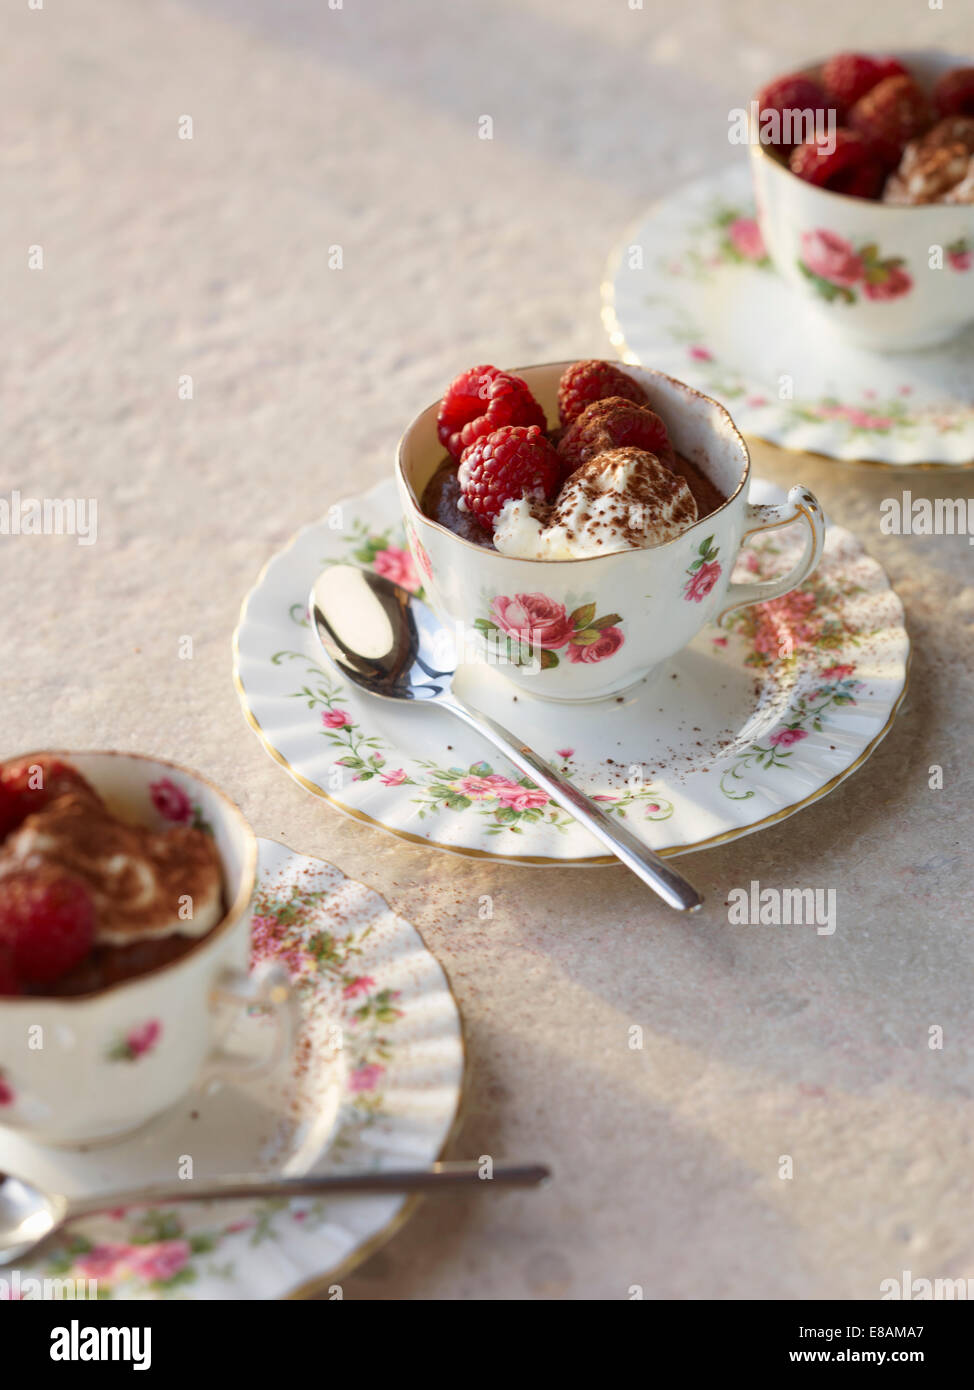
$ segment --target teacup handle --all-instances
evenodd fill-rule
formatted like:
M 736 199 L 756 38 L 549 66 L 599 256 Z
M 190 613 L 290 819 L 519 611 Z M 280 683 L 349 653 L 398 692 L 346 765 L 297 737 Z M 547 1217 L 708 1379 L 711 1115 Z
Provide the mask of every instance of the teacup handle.
M 205 1066 L 203 1079 L 251 1077 L 270 1071 L 293 1051 L 297 1036 L 299 1017 L 297 999 L 284 970 L 278 964 L 249 973 L 241 970 L 229 970 L 223 973 L 211 991 L 210 998 L 211 1008 L 222 1003 L 248 1009 L 255 1006 L 265 1009 L 271 1014 L 275 1027 L 274 1044 L 266 1056 L 255 1058 L 233 1052 L 218 1044 L 211 1053 Z
M 742 535 L 742 544 L 752 535 L 803 520 L 807 525 L 809 534 L 801 557 L 788 573 L 776 580 L 741 583 L 732 583 L 727 590 L 725 604 L 716 619 L 718 624 L 722 623 L 728 614 L 741 607 L 779 598 L 797 588 L 817 566 L 823 552 L 826 530 L 825 518 L 820 505 L 812 493 L 801 484 L 790 489 L 786 502 L 777 504 L 748 504 L 746 511 L 747 519 L 755 523 Z

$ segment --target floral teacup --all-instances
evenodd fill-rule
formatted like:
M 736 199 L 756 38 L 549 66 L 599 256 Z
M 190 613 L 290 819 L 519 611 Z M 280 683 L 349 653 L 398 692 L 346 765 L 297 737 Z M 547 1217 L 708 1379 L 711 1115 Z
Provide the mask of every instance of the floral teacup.
M 750 145 L 756 202 L 763 238 L 777 271 L 814 306 L 819 317 L 855 346 L 889 351 L 922 347 L 948 339 L 974 321 L 974 205 L 938 203 L 905 207 L 843 194 L 815 186 L 795 175 L 759 142 Z M 900 53 L 895 56 L 928 88 L 944 69 L 959 66 L 963 60 L 940 53 Z M 807 76 L 817 78 L 821 64 L 803 70 Z
M 785 504 L 755 507 L 746 500 L 751 461 L 744 441 L 724 407 L 675 379 L 643 367 L 627 366 L 626 371 L 644 387 L 651 407 L 664 419 L 676 449 L 709 476 L 727 500 L 676 538 L 657 547 L 562 561 L 513 559 L 467 541 L 426 516 L 419 505 L 423 490 L 444 457 L 436 432 L 437 403 L 430 406 L 408 427 L 398 449 L 396 472 L 410 545 L 435 608 L 458 629 L 462 649 L 473 658 L 493 663 L 516 684 L 540 697 L 565 701 L 597 700 L 627 689 L 689 643 L 704 625 L 737 608 L 779 597 L 800 585 L 818 563 L 824 541 L 824 520 L 816 499 L 802 486 L 793 487 Z M 745 536 L 802 520 L 810 533 L 801 559 L 788 574 L 773 583 L 729 583 L 735 558 Z M 517 369 L 552 422 L 557 420 L 557 386 L 567 361 Z
M 260 1002 L 276 1014 L 280 1040 L 285 1042 L 291 1024 L 287 992 L 277 979 L 249 978 L 251 902 L 256 880 L 257 846 L 252 830 L 232 802 L 203 778 L 171 763 L 132 753 L 47 753 L 72 764 L 97 789 L 115 815 L 159 832 L 174 824 L 195 825 L 213 834 L 223 867 L 226 915 L 216 927 L 176 960 L 87 995 L 61 997 L 23 996 L 0 998 L 0 1123 L 42 1143 L 73 1145 L 116 1138 L 136 1128 L 177 1102 L 190 1088 L 208 1062 L 215 1071 L 253 1068 L 249 1060 L 222 1054 L 216 1046 L 220 1016 Z M 30 753 L 18 761 L 32 762 Z

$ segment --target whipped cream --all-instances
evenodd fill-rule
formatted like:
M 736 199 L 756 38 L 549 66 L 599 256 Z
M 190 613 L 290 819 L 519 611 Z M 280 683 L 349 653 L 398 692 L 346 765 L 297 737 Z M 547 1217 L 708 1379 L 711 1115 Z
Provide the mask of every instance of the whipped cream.
M 898 205 L 918 205 L 938 202 L 951 203 L 974 203 L 974 119 L 962 116 L 946 117 L 924 136 L 909 143 L 904 150 L 899 166 L 888 178 L 883 193 L 883 202 Z
M 546 504 L 530 498 L 508 499 L 498 515 L 493 537 L 496 550 L 513 558 L 552 560 L 573 559 L 657 546 L 681 534 L 699 518 L 696 503 L 686 481 L 666 468 L 655 455 L 633 447 L 611 449 L 586 462 L 567 478 L 554 504 Z
M 120 821 L 89 797 L 71 793 L 30 816 L 5 841 L 0 852 L 0 876 L 23 869 L 36 870 L 53 865 L 86 881 L 96 908 L 96 943 L 118 947 L 175 935 L 199 939 L 224 917 L 221 862 L 210 837 L 201 831 L 177 826 L 161 835 Z M 191 916 L 184 915 L 191 902 Z

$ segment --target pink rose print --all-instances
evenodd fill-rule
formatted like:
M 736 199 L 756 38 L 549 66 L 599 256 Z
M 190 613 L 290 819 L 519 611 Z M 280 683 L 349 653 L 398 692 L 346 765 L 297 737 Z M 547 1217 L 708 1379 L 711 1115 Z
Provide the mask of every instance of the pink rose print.
M 190 1243 L 183 1239 L 174 1239 L 136 1247 L 131 1262 L 131 1272 L 136 1276 L 151 1282 L 168 1282 L 188 1264 L 191 1253 Z
M 496 597 L 492 600 L 489 619 L 478 619 L 474 625 L 486 634 L 499 631 L 516 640 L 518 647 L 508 646 L 509 658 L 519 665 L 534 657 L 540 647 L 540 662 L 542 671 L 559 665 L 557 650 L 567 647 L 568 658 L 573 662 L 595 662 L 611 655 L 620 648 L 625 640 L 617 625 L 623 621 L 620 614 L 614 613 L 596 616 L 596 603 L 584 603 L 568 615 L 564 604 L 539 593 Z M 582 648 L 590 654 L 578 655 Z
M 732 245 L 744 259 L 755 262 L 763 261 L 767 253 L 760 227 L 755 219 L 739 218 L 729 224 L 727 231 Z
M 353 723 L 352 719 L 345 711 L 334 709 L 324 711 L 321 717 L 323 725 L 327 728 L 335 730 L 345 727 Z
M 375 978 L 368 976 L 361 976 L 354 979 L 344 986 L 342 993 L 344 998 L 348 999 L 353 998 L 360 994 L 366 993 L 375 986 Z
M 106 1054 L 109 1060 L 133 1062 L 152 1051 L 162 1034 L 162 1025 L 157 1019 L 152 1019 L 132 1029 L 113 1043 Z
M 472 800 L 483 800 L 496 796 L 495 777 L 467 776 L 450 785 L 455 789 Z
M 573 630 L 564 605 L 539 593 L 517 594 L 512 598 L 498 596 L 493 600 L 490 611 L 492 619 L 502 631 L 524 643 L 550 649 L 560 648 L 570 640 Z
M 349 1078 L 352 1091 L 359 1092 L 373 1090 L 377 1087 L 385 1069 L 382 1065 L 374 1063 L 361 1066 L 351 1072 Z
M 768 742 L 773 745 L 781 747 L 789 747 L 807 737 L 807 732 L 797 728 L 786 728 L 779 731 L 769 737 Z
M 150 796 L 156 809 L 165 819 L 178 824 L 187 824 L 193 820 L 193 806 L 187 794 L 170 779 L 164 778 L 150 785 Z
M 402 587 L 412 591 L 418 590 L 421 586 L 410 553 L 396 546 L 390 545 L 386 549 L 378 551 L 373 559 L 376 572 Z
M 703 362 L 709 362 L 713 360 L 713 355 L 709 350 L 702 346 L 698 345 L 690 346 L 689 355 L 692 360 Z
M 395 786 L 403 784 L 407 779 L 407 775 L 404 769 L 400 768 L 384 773 L 380 775 L 380 782 L 387 786 Z
M 852 675 L 854 670 L 854 666 L 849 664 L 837 664 L 824 669 L 821 674 L 827 679 L 834 680 L 839 680 L 844 679 Z
M 539 789 L 529 789 L 514 783 L 509 783 L 497 788 L 498 800 L 502 806 L 519 811 L 523 811 L 546 806 L 549 801 L 548 794 Z
M 557 756 L 566 760 L 572 757 L 574 753 L 574 748 L 564 748 L 555 750 Z
M 687 576 L 683 590 L 683 598 L 693 602 L 702 602 L 712 591 L 722 572 L 722 567 L 718 561 L 719 547 L 713 544 L 714 538 L 712 534 L 703 540 L 698 547 L 693 560 L 685 572 Z
M 864 291 L 867 298 L 877 301 L 888 301 L 909 293 L 913 286 L 912 278 L 900 265 L 887 263 L 888 268 L 880 279 L 865 279 Z
M 959 272 L 969 271 L 974 263 L 974 252 L 970 249 L 948 249 L 947 258 L 952 269 Z
M 722 571 L 720 564 L 712 561 L 701 566 L 689 580 L 685 588 L 684 596 L 691 601 L 700 602 L 712 591 Z
M 151 1051 L 158 1041 L 162 1032 L 162 1025 L 158 1020 L 153 1019 L 131 1030 L 126 1037 L 126 1042 L 133 1059 Z
M 800 241 L 803 263 L 807 269 L 830 284 L 849 288 L 861 279 L 863 272 L 863 263 L 850 243 L 833 232 L 823 229 L 801 233 Z
M 2 1072 L 0 1072 L 0 1106 L 5 1106 L 13 1104 L 15 1100 L 15 1094 L 9 1083 L 5 1078 Z
M 595 642 L 584 645 L 571 644 L 568 649 L 568 656 L 572 663 L 593 663 L 601 661 L 613 655 L 623 644 L 625 639 L 618 627 L 612 626 L 602 630 Z

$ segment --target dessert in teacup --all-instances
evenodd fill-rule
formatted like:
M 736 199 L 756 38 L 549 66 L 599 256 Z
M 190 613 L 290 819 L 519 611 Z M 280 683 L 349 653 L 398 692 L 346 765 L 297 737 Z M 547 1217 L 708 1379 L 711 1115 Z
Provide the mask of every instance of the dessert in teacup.
M 74 995 L 88 993 L 179 958 L 218 924 L 225 914 L 223 870 L 212 834 L 197 826 L 175 822 L 161 832 L 126 822 L 111 812 L 93 785 L 70 763 L 47 756 L 0 766 L 0 995 L 31 994 Z M 156 783 L 156 802 L 179 816 L 182 804 L 175 783 Z
M 259 1003 L 266 1006 L 281 1037 L 288 1029 L 287 997 L 278 984 L 249 975 L 251 903 L 256 878 L 257 846 L 252 832 L 234 804 L 198 774 L 164 761 L 135 754 L 37 752 L 0 764 L 0 1123 L 42 1143 L 77 1144 L 112 1139 L 136 1128 L 183 1097 L 207 1065 L 232 1071 L 239 1060 L 220 1055 L 216 1042 L 229 1025 L 228 1013 Z
M 510 679 L 541 697 L 559 700 L 594 700 L 627 689 L 692 640 L 702 626 L 736 607 L 772 598 L 798 586 L 818 561 L 825 528 L 815 499 L 798 485 L 781 507 L 752 508 L 746 499 L 750 464 L 746 445 L 723 407 L 680 381 L 646 368 L 594 360 L 536 366 L 509 372 L 488 364 L 463 371 L 406 432 L 397 455 L 397 476 L 408 538 L 431 601 L 461 631 L 465 653 L 499 665 Z M 773 585 L 731 584 L 732 565 L 745 533 L 800 520 L 810 529 L 806 551 L 791 573 Z
M 830 326 L 855 345 L 884 350 L 913 349 L 949 339 L 974 318 L 974 67 L 946 54 L 926 53 L 879 56 L 846 52 L 769 82 L 752 103 L 757 118 L 750 144 L 758 214 L 765 244 L 778 270 Z

